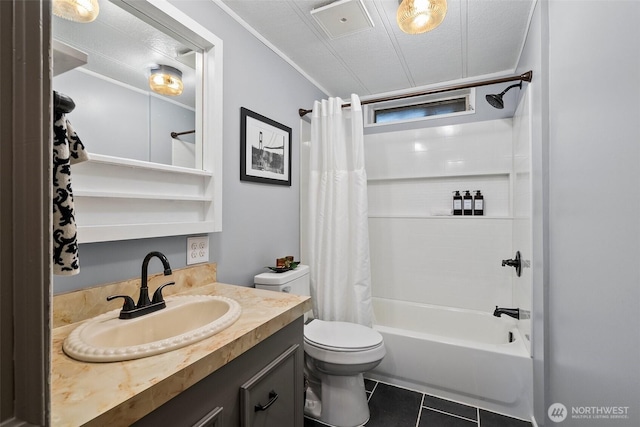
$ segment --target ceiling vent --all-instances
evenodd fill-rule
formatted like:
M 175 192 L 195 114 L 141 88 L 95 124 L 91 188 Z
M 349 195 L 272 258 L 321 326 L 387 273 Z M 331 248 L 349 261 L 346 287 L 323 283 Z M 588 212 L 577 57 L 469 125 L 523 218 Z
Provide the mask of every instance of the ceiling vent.
M 365 30 L 375 26 L 362 0 L 340 0 L 328 5 L 312 10 L 311 14 L 328 36 L 333 39 Z

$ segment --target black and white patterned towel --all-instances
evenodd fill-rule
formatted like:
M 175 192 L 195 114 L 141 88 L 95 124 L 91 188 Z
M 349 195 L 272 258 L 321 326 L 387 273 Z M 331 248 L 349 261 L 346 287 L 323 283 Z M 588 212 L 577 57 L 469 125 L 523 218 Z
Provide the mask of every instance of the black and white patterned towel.
M 56 112 L 54 119 L 53 160 L 53 272 L 57 275 L 74 275 L 79 273 L 79 266 L 76 224 L 75 220 L 70 165 L 88 160 L 88 155 L 82 143 L 64 114 Z

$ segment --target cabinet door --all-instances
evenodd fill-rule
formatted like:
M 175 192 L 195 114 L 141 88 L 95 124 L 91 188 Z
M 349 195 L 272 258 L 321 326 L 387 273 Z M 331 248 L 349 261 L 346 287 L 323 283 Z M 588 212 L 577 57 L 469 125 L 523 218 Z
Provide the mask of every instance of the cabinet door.
M 296 381 L 303 381 L 297 374 L 299 370 L 296 354 L 299 350 L 299 345 L 293 345 L 263 369 L 241 386 L 241 427 L 279 427 L 296 425 L 296 405 L 302 404 L 301 400 L 302 396 L 296 396 Z
M 223 409 L 222 407 L 217 407 L 211 411 L 200 420 L 191 427 L 223 427 L 222 413 Z

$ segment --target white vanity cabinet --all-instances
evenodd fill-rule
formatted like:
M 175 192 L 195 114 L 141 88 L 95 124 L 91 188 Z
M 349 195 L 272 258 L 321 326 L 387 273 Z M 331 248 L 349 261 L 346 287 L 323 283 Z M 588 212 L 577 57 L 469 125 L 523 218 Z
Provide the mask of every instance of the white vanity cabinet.
M 167 425 L 174 427 L 246 427 L 250 426 L 271 427 L 302 427 L 304 422 L 303 417 L 304 393 L 303 386 L 303 319 L 300 317 L 274 334 L 180 394 L 132 425 L 136 427 Z

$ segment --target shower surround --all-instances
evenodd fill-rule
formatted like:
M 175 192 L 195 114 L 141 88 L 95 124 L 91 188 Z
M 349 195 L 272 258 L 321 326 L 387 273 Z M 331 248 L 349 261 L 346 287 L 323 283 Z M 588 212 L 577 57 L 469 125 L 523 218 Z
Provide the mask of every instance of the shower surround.
M 503 259 L 513 258 L 516 250 L 521 250 L 526 261 L 530 259 L 529 167 L 527 105 L 515 118 L 365 135 L 365 149 L 368 184 L 370 242 L 375 323 L 387 343 L 389 357 L 369 375 L 375 378 L 520 418 L 529 418 L 531 413 L 531 366 L 528 322 L 491 316 L 496 306 L 530 308 L 530 270 L 526 267 L 522 278 L 516 277 L 514 269 L 500 265 Z M 452 198 L 454 190 L 480 190 L 485 198 L 484 216 L 451 216 Z M 498 342 L 483 340 L 493 332 L 500 335 Z M 473 329 L 479 325 L 488 325 L 486 330 Z M 503 393 L 516 394 L 507 400 Z

